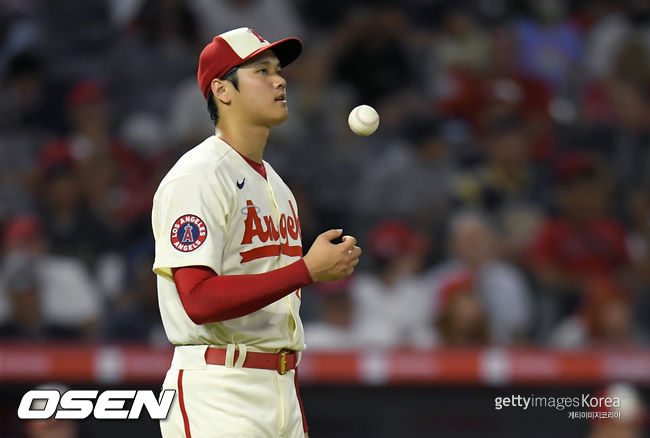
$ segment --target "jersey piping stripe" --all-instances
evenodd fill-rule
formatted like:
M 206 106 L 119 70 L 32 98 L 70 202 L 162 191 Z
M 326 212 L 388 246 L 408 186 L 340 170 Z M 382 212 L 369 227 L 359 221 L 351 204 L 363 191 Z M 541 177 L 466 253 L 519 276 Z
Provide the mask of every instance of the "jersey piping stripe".
M 191 438 L 190 428 L 189 421 L 186 410 L 184 402 L 183 386 L 182 384 L 183 370 L 179 370 L 178 377 L 178 391 L 179 403 L 182 416 L 183 420 L 185 435 L 186 438 Z

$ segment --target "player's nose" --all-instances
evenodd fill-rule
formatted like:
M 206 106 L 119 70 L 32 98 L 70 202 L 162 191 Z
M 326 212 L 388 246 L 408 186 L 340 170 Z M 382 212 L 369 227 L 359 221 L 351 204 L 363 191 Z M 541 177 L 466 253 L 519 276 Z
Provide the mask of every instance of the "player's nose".
M 274 84 L 275 88 L 285 89 L 287 84 L 286 79 L 278 74 L 276 77 Z

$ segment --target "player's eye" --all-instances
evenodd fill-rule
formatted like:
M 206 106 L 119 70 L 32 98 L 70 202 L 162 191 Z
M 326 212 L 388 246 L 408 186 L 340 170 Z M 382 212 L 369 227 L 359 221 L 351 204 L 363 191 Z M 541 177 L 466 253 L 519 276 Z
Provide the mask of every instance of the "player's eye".
M 269 71 L 265 68 L 263 68 L 257 71 L 260 73 L 267 74 L 268 72 Z

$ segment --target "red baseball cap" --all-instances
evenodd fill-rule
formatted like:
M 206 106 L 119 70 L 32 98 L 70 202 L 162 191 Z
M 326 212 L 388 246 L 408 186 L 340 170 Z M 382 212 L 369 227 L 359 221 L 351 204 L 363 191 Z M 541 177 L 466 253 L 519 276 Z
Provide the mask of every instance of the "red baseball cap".
M 580 150 L 576 150 L 567 153 L 557 160 L 555 167 L 556 178 L 562 182 L 569 182 L 576 178 L 583 176 L 592 176 L 596 168 L 596 166 L 592 156 L 590 156 L 587 152 Z
M 407 222 L 397 219 L 384 221 L 374 226 L 370 231 L 368 235 L 368 244 L 370 252 L 377 260 L 389 261 L 408 253 L 424 254 L 429 249 L 429 242 L 428 237 L 419 232 Z
M 68 104 L 71 109 L 87 103 L 106 99 L 106 91 L 103 85 L 98 81 L 91 79 L 86 79 L 80 81 L 74 85 L 68 95 Z
M 299 39 L 294 37 L 283 39 L 274 43 L 270 43 L 251 28 L 243 27 L 217 35 L 203 50 L 200 55 L 197 77 L 199 86 L 206 99 L 209 95 L 211 82 L 215 78 L 221 78 L 233 68 L 238 66 L 262 52 L 271 49 L 279 60 L 282 67 L 288 65 L 298 57 L 302 49 L 302 43 Z
M 476 286 L 476 280 L 473 274 L 467 271 L 459 271 L 461 272 L 456 272 L 443 279 L 440 289 L 439 296 L 439 303 L 440 313 L 445 312 L 455 296 L 459 294 L 468 292 L 473 293 Z

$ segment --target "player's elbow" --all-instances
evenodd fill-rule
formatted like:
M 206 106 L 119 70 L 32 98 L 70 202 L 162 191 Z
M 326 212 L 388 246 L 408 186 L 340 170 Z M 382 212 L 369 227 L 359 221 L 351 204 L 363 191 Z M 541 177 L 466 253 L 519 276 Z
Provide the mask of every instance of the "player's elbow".
M 199 325 L 211 322 L 208 315 L 203 307 L 192 301 L 192 297 L 189 294 L 179 291 L 179 295 L 182 306 L 186 314 L 189 318 L 194 324 Z
M 194 324 L 199 325 L 218 322 L 228 319 L 226 314 L 225 316 L 219 313 L 211 312 L 203 306 L 199 305 L 193 305 L 185 301 L 181 300 L 185 312 L 190 319 Z
M 194 324 L 199 325 L 205 324 L 211 322 L 215 322 L 210 320 L 207 316 L 197 312 L 188 312 L 186 308 L 186 313 L 190 319 Z

